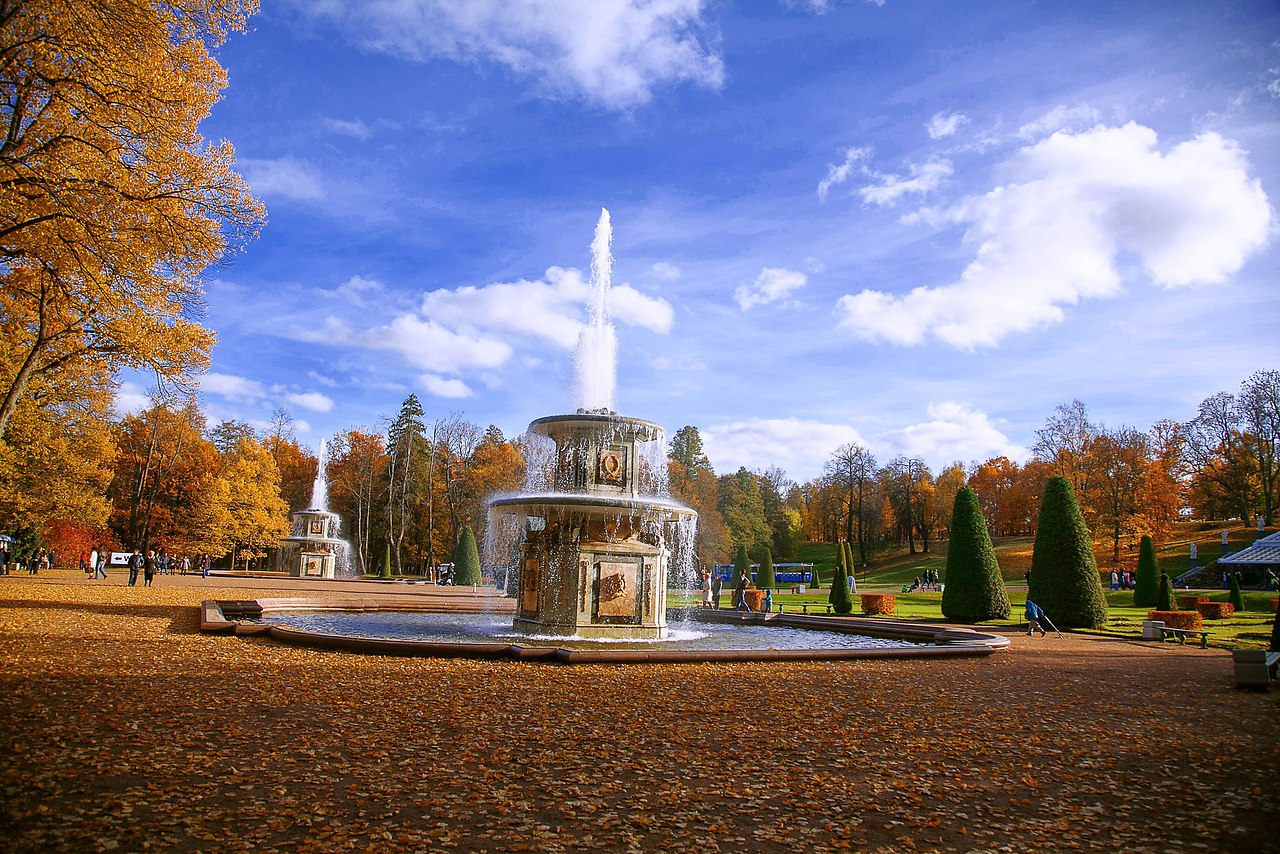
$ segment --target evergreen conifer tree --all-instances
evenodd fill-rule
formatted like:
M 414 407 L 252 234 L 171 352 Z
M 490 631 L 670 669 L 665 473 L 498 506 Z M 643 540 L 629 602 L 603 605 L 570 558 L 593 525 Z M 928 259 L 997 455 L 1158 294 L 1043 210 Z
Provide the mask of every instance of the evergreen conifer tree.
M 846 587 L 848 578 L 854 578 L 856 587 L 856 565 L 852 549 L 852 545 L 849 541 L 845 541 L 843 546 L 845 558 L 846 578 Z
M 750 565 L 750 560 L 747 549 L 745 545 L 740 545 L 735 555 L 734 564 L 734 571 L 733 582 L 735 590 L 740 579 L 745 578 L 748 586 L 751 584 Z
M 1040 606 L 1060 628 L 1097 628 L 1104 624 L 1107 616 L 1107 607 L 1093 552 L 1091 538 L 1069 479 L 1056 475 L 1048 480 L 1042 500 L 1032 558 L 1029 597 Z M 948 577 L 948 588 L 954 582 Z
M 1176 609 L 1171 580 L 1167 574 L 1162 572 L 1159 579 L 1159 587 L 1156 607 L 1158 610 L 1167 611 L 1172 611 Z
M 967 486 L 959 489 L 954 500 L 950 542 L 945 567 L 947 582 L 942 598 L 942 612 L 947 619 L 971 622 L 1008 618 L 1011 611 L 1007 593 L 976 492 Z
M 1158 565 L 1152 540 L 1149 535 L 1144 535 L 1141 540 L 1133 598 L 1134 606 L 1151 608 L 1156 606 L 1158 594 Z
M 454 574 L 454 586 L 469 586 L 481 583 L 481 567 L 477 544 L 474 534 L 470 526 L 465 526 L 453 552 Z
M 1231 603 L 1236 611 L 1244 611 L 1243 604 L 1242 594 L 1240 586 L 1240 576 L 1238 572 L 1232 572 L 1230 575 L 1230 585 L 1228 598 L 1228 602 Z
M 756 586 L 761 589 L 770 589 L 776 586 L 775 574 L 771 551 L 767 546 L 763 551 L 763 554 L 758 572 Z

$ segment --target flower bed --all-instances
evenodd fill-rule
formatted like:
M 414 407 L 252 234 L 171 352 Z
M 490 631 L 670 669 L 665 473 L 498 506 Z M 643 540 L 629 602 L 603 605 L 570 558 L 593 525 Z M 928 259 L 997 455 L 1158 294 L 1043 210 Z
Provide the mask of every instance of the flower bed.
M 894 615 L 896 611 L 896 597 L 892 594 L 860 594 L 862 613 L 866 615 Z
M 1233 604 L 1229 602 L 1204 602 L 1197 605 L 1197 610 L 1205 619 L 1217 619 L 1230 618 L 1234 613 L 1235 609 Z
M 1148 620 L 1163 622 L 1166 627 L 1193 630 L 1201 630 L 1203 623 L 1203 616 L 1197 611 L 1167 611 L 1153 610 L 1148 613 Z
M 1176 598 L 1180 610 L 1185 611 L 1193 611 L 1198 610 L 1198 606 L 1209 601 L 1208 595 L 1190 594 L 1188 595 L 1178 595 Z

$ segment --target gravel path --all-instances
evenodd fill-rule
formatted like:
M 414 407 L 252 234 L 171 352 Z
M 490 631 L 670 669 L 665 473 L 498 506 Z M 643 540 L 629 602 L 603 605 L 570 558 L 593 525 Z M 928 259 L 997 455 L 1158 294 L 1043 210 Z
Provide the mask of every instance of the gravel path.
M 417 586 L 293 584 L 252 579 L 160 577 L 151 589 L 87 581 L 75 570 L 0 578 L 0 845 L 7 851 L 93 850 L 734 851 L 922 850 L 1279 851 L 1280 694 L 1236 690 L 1228 652 L 1078 636 L 1014 637 L 1011 650 L 980 660 L 711 665 L 553 666 L 523 663 L 386 658 L 287 647 L 263 638 L 199 635 L 195 607 L 202 599 L 391 592 L 444 599 L 470 593 Z

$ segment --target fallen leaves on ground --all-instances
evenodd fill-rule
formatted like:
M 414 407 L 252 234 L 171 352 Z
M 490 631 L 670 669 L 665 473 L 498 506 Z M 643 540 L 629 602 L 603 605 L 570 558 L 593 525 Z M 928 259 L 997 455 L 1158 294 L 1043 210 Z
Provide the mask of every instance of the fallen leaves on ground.
M 1280 695 L 1238 691 L 1226 653 L 1094 638 L 1015 638 L 1012 650 L 980 660 L 571 666 L 365 656 L 284 646 L 265 638 L 199 635 L 195 606 L 203 599 L 283 595 L 247 582 L 166 580 L 147 590 L 56 575 L 0 578 L 0 835 L 9 851 L 284 850 L 546 851 L 1128 850 L 1132 851 L 1267 850 L 1280 806 L 1274 774 L 1279 757 Z

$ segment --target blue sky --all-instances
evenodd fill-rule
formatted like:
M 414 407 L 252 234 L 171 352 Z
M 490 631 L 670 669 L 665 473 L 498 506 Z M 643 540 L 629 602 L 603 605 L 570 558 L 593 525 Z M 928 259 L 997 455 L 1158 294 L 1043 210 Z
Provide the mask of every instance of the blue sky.
M 1191 419 L 1200 400 L 1280 363 L 1280 263 L 1274 201 L 1280 190 L 1280 9 L 1272 2 L 1019 3 L 545 0 L 304 0 L 272 3 L 219 52 L 231 83 L 203 132 L 235 143 L 241 170 L 270 212 L 262 236 L 208 278 L 208 321 L 220 337 L 201 395 L 211 421 L 234 417 L 262 424 L 282 404 L 296 416 L 304 445 L 350 425 L 379 429 L 413 390 L 432 419 L 456 413 L 516 436 L 531 419 L 568 409 L 572 348 L 588 311 L 589 245 L 602 207 L 612 212 L 619 410 L 676 428 L 699 426 L 718 472 L 779 465 L 798 481 L 815 477 L 838 444 L 860 440 L 883 462 L 902 452 L 938 465 L 1005 454 L 1022 461 L 1054 406 L 1080 397 L 1096 421 L 1145 429 L 1158 418 Z M 120 405 L 136 403 L 140 386 L 128 383 Z

